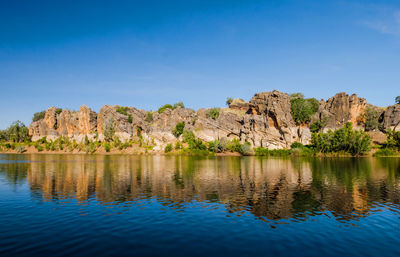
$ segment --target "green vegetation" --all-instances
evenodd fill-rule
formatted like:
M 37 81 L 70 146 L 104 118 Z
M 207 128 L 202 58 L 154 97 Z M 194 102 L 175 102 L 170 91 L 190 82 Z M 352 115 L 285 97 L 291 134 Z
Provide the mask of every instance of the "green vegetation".
M 316 133 L 321 131 L 326 125 L 327 123 L 327 119 L 325 118 L 321 119 L 323 120 L 318 120 L 316 121 L 311 123 L 310 126 L 310 130 L 312 133 Z
M 167 153 L 171 152 L 172 150 L 172 144 L 170 143 L 169 145 L 168 143 L 164 149 L 164 152 Z
M 397 96 L 395 99 L 396 104 L 400 104 L 400 96 Z
M 373 154 L 373 156 L 378 157 L 385 157 L 396 156 L 400 154 L 396 151 L 396 150 L 388 148 L 383 148 L 381 149 L 380 149 Z
M 374 108 L 368 107 L 367 106 L 365 113 L 365 130 L 368 131 L 372 131 L 378 129 L 379 123 L 379 116 L 380 114 L 378 110 Z
M 109 142 L 104 142 L 104 144 L 103 145 L 106 152 L 110 152 L 111 148 L 111 146 Z
M 213 108 L 209 109 L 206 113 L 206 116 L 209 118 L 216 120 L 219 116 L 220 112 L 220 109 L 218 108 Z
M 386 148 L 390 148 L 400 150 L 400 131 L 394 131 L 388 130 L 387 133 L 387 139 L 384 145 L 385 145 Z
M 319 107 L 319 102 L 314 98 L 312 98 L 304 99 L 302 94 L 300 93 L 296 93 L 291 95 L 291 113 L 293 118 L 298 125 L 307 123 L 311 120 L 311 116 L 317 112 Z
M 312 136 L 312 145 L 317 152 L 326 153 L 348 153 L 354 156 L 364 154 L 370 150 L 371 146 L 371 139 L 369 135 L 365 132 L 352 129 L 352 123 L 347 123 L 344 127 L 335 131 L 330 130 L 326 133 L 314 133 Z
M 114 137 L 115 132 L 114 129 L 114 122 L 112 118 L 113 117 L 109 117 L 104 121 L 103 126 L 103 134 L 104 136 L 106 141 L 111 141 Z
M 172 132 L 173 135 L 177 138 L 181 135 L 182 135 L 184 130 L 185 124 L 184 122 L 179 122 L 179 124 L 178 122 Z
M 185 108 L 184 104 L 182 103 L 184 102 L 178 102 L 173 105 L 169 104 L 167 104 L 164 105 L 158 109 L 158 113 L 162 114 L 165 110 L 169 109 L 173 110 L 179 107 L 181 108 Z
M 234 100 L 230 97 L 228 97 L 226 101 L 226 105 L 229 106 L 233 101 Z
M 116 113 L 117 112 L 124 115 L 128 115 L 129 107 L 121 107 L 123 106 L 119 107 L 116 109 Z
M 40 111 L 42 112 L 38 112 L 34 113 L 32 120 L 32 122 L 38 121 L 39 120 L 44 119 L 45 115 L 45 112 L 47 111 Z
M 0 130 L 0 141 L 17 143 L 18 142 L 25 142 L 30 141 L 30 138 L 28 134 L 29 129 L 25 126 L 25 124 L 20 121 L 15 121 L 5 130 Z
M 132 116 L 130 113 L 128 116 L 128 122 L 132 124 L 133 120 Z
M 271 150 L 267 148 L 261 147 L 259 147 L 255 149 L 255 155 L 258 156 L 288 156 L 291 154 L 291 150 L 287 149 L 275 149 Z
M 151 112 L 147 112 L 146 116 L 145 121 L 150 123 L 151 122 L 153 121 L 153 113 Z
M 57 116 L 58 115 L 61 114 L 62 110 L 61 108 L 56 108 L 55 112 Z

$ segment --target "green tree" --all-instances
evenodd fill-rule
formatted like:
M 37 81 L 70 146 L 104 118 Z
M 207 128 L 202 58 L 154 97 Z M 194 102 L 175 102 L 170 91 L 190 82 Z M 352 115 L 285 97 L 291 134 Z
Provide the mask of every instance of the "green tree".
M 184 130 L 185 124 L 184 122 L 179 122 L 179 124 L 178 122 L 172 132 L 174 136 L 178 138 L 181 134 L 182 135 Z
M 173 105 L 173 109 L 175 109 L 179 107 L 181 108 L 185 108 L 184 104 L 182 103 L 184 102 L 179 101 L 181 102 L 178 102 Z
M 150 112 L 147 112 L 145 120 L 147 122 L 152 122 L 153 120 L 153 113 L 149 111 Z
M 233 101 L 234 100 L 230 97 L 228 97 L 226 101 L 226 105 L 229 106 L 230 106 L 230 105 Z
M 171 152 L 173 148 L 171 143 L 169 143 L 169 145 L 168 143 L 164 149 L 165 154 L 166 153 Z
M 395 102 L 398 104 L 400 104 L 400 96 L 398 96 L 395 98 Z
M 117 107 L 116 112 L 117 112 L 124 115 L 128 115 L 129 107 L 125 107 L 119 106 L 121 107 Z
M 365 113 L 365 130 L 367 131 L 371 131 L 377 129 L 379 125 L 379 118 L 380 114 L 378 110 L 374 108 L 368 107 L 367 106 Z
M 291 113 L 293 118 L 297 124 L 303 124 L 308 122 L 311 120 L 311 116 L 317 112 L 319 107 L 319 103 L 315 98 L 303 99 L 305 98 L 295 97 L 290 100 L 291 104 Z
M 25 124 L 20 121 L 15 121 L 8 127 L 5 133 L 5 138 L 6 136 L 7 141 L 18 142 L 23 142 L 30 139 L 28 134 L 29 130 L 25 125 Z
M 103 134 L 105 138 L 106 141 L 112 141 L 114 137 L 115 132 L 114 129 L 114 122 L 112 117 L 107 117 L 103 124 Z
M 32 120 L 32 122 L 38 121 L 39 120 L 44 119 L 45 115 L 45 112 L 47 111 L 40 111 L 42 112 L 38 112 L 34 113 Z
M 173 106 L 170 104 L 166 104 L 164 105 L 158 109 L 158 113 L 160 113 L 160 114 L 164 112 L 165 110 L 169 109 L 173 109 Z
M 220 109 L 218 108 L 213 108 L 209 109 L 206 113 L 206 116 L 209 118 L 216 120 L 219 116 L 220 112 Z

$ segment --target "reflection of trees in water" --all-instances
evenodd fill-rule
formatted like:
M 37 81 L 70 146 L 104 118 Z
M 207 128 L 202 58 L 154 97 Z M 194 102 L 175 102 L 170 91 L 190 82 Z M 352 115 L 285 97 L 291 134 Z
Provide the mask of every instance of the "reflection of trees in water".
M 162 204 L 178 209 L 185 208 L 186 203 L 193 201 L 223 203 L 229 212 L 240 213 L 246 210 L 263 219 L 274 220 L 289 218 L 303 219 L 329 211 L 339 220 L 357 219 L 368 214 L 376 203 L 388 203 L 400 205 L 400 160 L 387 158 L 383 159 L 357 159 L 353 158 L 331 159 L 306 159 L 302 158 L 286 159 L 270 159 L 250 157 L 239 158 L 235 157 L 212 158 L 161 156 L 119 156 L 27 155 L 31 163 L 0 164 L 0 171 L 10 182 L 15 184 L 27 178 L 34 198 L 52 201 L 72 197 L 80 201 L 95 199 L 103 203 L 134 201 L 152 197 L 157 199 Z

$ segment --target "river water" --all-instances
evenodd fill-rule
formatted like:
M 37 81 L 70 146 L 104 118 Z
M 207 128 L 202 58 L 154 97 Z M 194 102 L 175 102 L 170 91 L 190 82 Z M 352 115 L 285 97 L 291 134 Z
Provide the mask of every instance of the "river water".
M 298 158 L 214 157 L 99 155 L 11 155 L 1 154 L 0 159 L 0 256 L 201 256 L 400 256 L 400 158 Z

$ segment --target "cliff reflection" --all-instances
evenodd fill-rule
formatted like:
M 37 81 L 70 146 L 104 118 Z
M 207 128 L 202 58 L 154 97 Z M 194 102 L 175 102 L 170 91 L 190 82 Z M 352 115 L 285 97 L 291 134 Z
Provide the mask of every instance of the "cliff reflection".
M 187 202 L 217 202 L 225 205 L 228 212 L 237 213 L 248 211 L 263 220 L 297 219 L 302 220 L 311 216 L 329 213 L 339 220 L 352 220 L 368 215 L 379 204 L 397 205 L 395 209 L 400 209 L 400 159 L 394 159 L 270 159 L 251 157 L 240 158 L 229 157 L 204 158 L 173 156 L 105 156 L 47 155 L 26 155 L 31 162 L 14 164 L 14 172 L 24 170 L 34 197 L 49 201 L 68 198 L 75 198 L 79 201 L 94 199 L 102 203 L 114 203 L 139 200 L 152 197 L 164 204 L 173 204 L 175 208 L 184 208 Z M 16 180 L 15 175 L 7 174 L 10 179 Z M 6 172 L 10 173 L 12 169 L 8 168 Z M 25 178 L 22 173 L 20 177 Z

